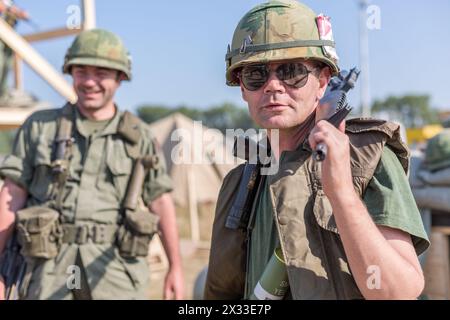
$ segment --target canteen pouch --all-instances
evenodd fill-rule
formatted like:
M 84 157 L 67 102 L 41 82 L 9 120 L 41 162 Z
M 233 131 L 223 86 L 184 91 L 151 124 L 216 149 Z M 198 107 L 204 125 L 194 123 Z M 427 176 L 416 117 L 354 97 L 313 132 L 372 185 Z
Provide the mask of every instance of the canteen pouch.
M 59 212 L 50 208 L 37 206 L 27 208 L 17 211 L 17 218 L 16 227 L 18 235 L 18 240 L 21 247 L 21 254 L 26 257 L 50 259 L 55 258 L 58 254 L 62 238 L 62 229 L 59 218 L 60 216 Z

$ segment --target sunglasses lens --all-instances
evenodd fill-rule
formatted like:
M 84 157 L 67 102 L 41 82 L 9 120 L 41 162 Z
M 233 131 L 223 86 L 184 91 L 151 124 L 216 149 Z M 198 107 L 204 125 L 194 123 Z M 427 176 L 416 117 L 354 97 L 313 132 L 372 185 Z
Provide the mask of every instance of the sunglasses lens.
M 245 88 L 251 91 L 255 91 L 261 88 L 266 82 L 268 78 L 268 71 L 266 65 L 250 65 L 243 68 L 241 74 L 241 80 Z
M 299 88 L 305 86 L 308 80 L 309 71 L 306 66 L 301 63 L 286 63 L 277 67 L 276 72 L 277 78 L 282 81 L 287 85 L 292 87 Z M 254 91 L 258 90 L 265 85 L 269 77 L 270 71 L 269 67 L 264 64 L 259 65 L 248 65 L 243 68 L 240 74 L 240 78 L 245 88 L 250 91 Z
M 288 64 L 283 64 L 278 67 L 276 71 L 277 75 L 279 79 L 284 81 L 287 85 L 299 88 L 303 87 L 306 83 L 308 78 L 309 71 L 303 64 L 299 63 L 286 63 Z

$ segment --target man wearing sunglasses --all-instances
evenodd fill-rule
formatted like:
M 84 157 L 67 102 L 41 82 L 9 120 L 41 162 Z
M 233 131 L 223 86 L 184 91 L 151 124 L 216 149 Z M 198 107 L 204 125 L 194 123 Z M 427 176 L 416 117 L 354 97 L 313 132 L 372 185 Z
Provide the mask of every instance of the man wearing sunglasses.
M 247 224 L 235 230 L 226 223 L 243 175 L 243 165 L 232 170 L 224 180 L 217 205 L 205 293 L 206 299 L 276 299 L 276 289 L 263 287 L 259 282 L 275 249 L 281 248 L 286 268 L 289 286 L 285 299 L 416 299 L 424 288 L 424 279 L 417 257 L 429 244 L 405 174 L 408 166 L 408 151 L 400 139 L 398 126 L 384 121 L 356 119 L 335 127 L 323 119 L 328 118 L 331 111 L 319 105 L 331 77 L 339 72 L 338 63 L 329 18 L 323 15 L 317 16 L 311 9 L 295 1 L 269 1 L 252 9 L 239 22 L 226 56 L 227 68 L 226 76 L 228 86 L 239 86 L 252 118 L 261 127 L 267 129 L 272 152 L 279 162 L 279 170 L 274 174 L 263 176 L 257 190 Z M 328 155 L 323 163 L 315 162 L 310 155 L 320 142 L 328 146 Z M 270 140 L 275 129 L 279 134 L 279 141 Z

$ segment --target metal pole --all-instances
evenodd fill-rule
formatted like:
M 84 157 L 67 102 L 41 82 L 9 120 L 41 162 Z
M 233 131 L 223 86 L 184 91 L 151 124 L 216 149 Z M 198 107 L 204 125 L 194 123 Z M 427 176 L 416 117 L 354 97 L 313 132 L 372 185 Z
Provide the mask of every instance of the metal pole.
M 96 28 L 96 19 L 95 4 L 95 0 L 83 0 L 83 29 L 86 30 L 92 29 Z
M 77 102 L 77 96 L 72 86 L 65 80 L 61 74 L 56 71 L 54 67 L 47 62 L 23 37 L 13 30 L 11 26 L 2 19 L 0 19 L 0 39 L 8 46 L 35 71 L 59 93 L 69 101 L 73 103 Z
M 371 113 L 371 108 L 370 104 L 371 100 L 370 93 L 370 80 L 369 57 L 369 42 L 368 35 L 367 18 L 367 14 L 368 0 L 360 0 L 359 4 L 360 8 L 360 53 L 361 75 L 361 115 L 364 117 L 370 117 Z

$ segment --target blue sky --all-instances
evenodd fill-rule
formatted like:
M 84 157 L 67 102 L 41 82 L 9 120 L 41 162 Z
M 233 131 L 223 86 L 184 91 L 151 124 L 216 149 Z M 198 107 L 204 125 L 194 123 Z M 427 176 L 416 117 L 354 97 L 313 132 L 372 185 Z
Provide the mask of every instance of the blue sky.
M 238 89 L 226 87 L 224 75 L 225 67 L 224 57 L 227 45 L 231 40 L 234 29 L 243 14 L 261 1 L 253 0 L 191 0 L 153 1 L 131 0 L 123 1 L 97 0 L 97 26 L 111 30 L 121 36 L 132 54 L 134 79 L 131 83 L 125 83 L 118 92 L 117 101 L 121 108 L 132 110 L 142 104 L 161 104 L 173 107 L 183 105 L 204 108 L 224 102 L 231 102 L 244 106 Z M 380 7 L 382 29 L 369 31 L 370 45 L 371 91 L 372 99 L 381 99 L 389 95 L 418 94 L 431 94 L 433 107 L 450 109 L 450 87 L 448 82 L 450 51 L 450 0 L 412 1 L 372 0 L 371 3 Z M 304 2 L 318 13 L 322 12 L 332 17 L 333 28 L 338 51 L 341 59 L 340 66 L 345 69 L 359 65 L 358 18 L 357 0 L 305 0 Z M 28 10 L 34 20 L 42 30 L 65 26 L 68 18 L 67 7 L 80 4 L 77 0 L 17 0 L 16 4 Z M 56 107 L 64 103 L 64 99 L 30 69 L 24 67 L 25 89 Z M 59 70 L 63 62 L 64 54 L 74 37 L 37 43 L 33 46 Z M 18 27 L 18 31 L 23 34 L 33 32 L 33 28 L 22 22 Z M 349 96 L 353 105 L 359 105 L 359 87 Z

